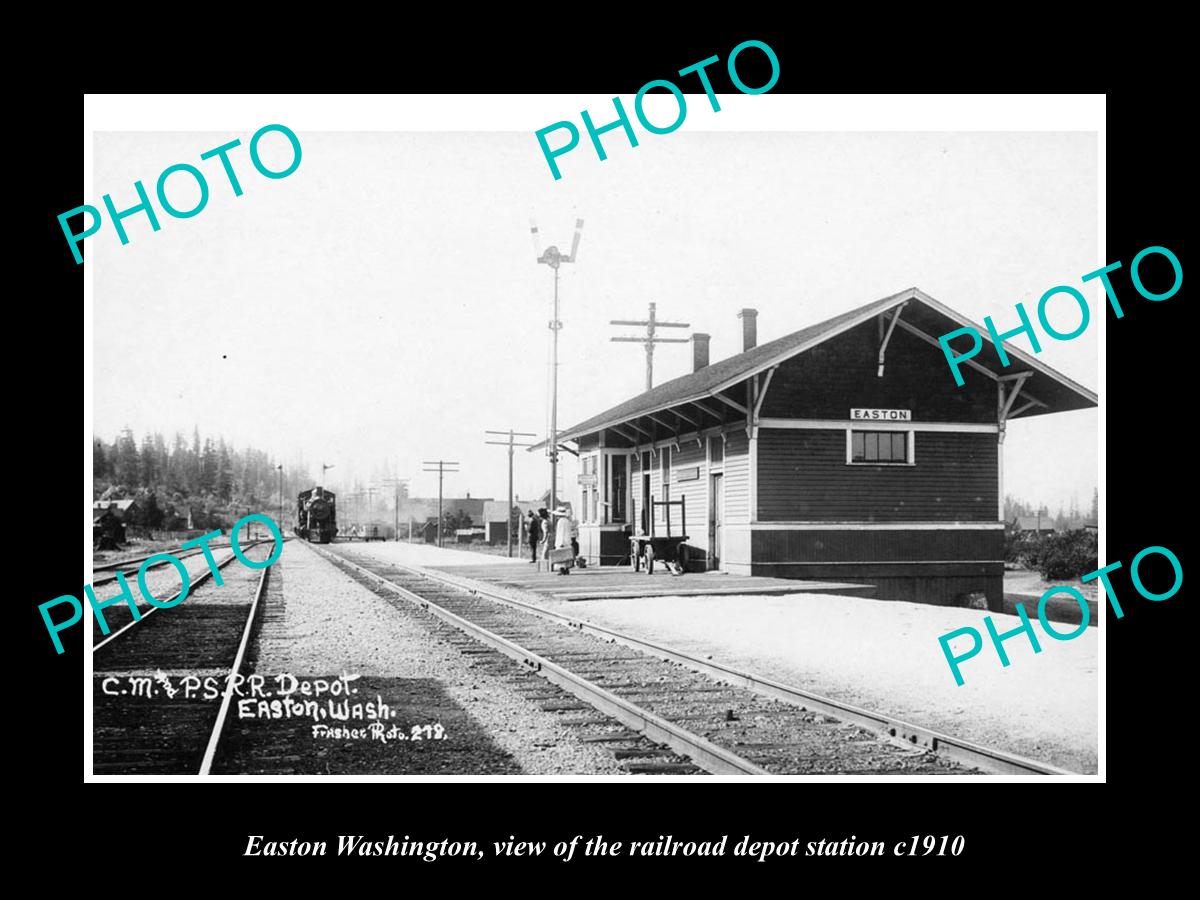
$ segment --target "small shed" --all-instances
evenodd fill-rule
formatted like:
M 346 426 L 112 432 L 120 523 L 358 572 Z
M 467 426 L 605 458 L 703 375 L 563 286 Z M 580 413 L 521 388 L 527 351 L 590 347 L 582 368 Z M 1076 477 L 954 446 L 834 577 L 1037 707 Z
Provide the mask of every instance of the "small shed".
M 94 506 L 92 511 L 93 521 L 93 549 L 115 549 L 126 541 L 125 527 L 112 509 L 107 506 L 99 509 Z
M 505 514 L 508 507 L 506 501 L 489 501 L 484 505 L 483 520 L 486 542 L 493 545 L 506 544 L 508 539 L 509 516 Z M 539 508 L 539 504 L 535 501 L 513 500 L 513 507 L 520 509 L 522 519 L 528 516 L 529 512 Z M 519 534 L 514 537 L 519 540 Z
M 1025 535 L 1037 535 L 1055 533 L 1055 528 L 1051 516 L 1041 515 L 1024 515 L 1015 517 L 1012 523 L 1013 530 Z

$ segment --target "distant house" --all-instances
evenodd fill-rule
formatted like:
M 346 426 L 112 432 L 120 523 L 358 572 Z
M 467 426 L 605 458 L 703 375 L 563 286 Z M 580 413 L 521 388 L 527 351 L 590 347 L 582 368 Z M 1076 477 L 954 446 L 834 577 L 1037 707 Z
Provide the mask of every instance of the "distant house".
M 507 543 L 509 518 L 507 514 L 508 507 L 506 501 L 487 501 L 484 506 L 482 524 L 485 530 L 485 539 L 487 543 L 495 545 Z M 513 506 L 519 508 L 523 519 L 531 511 L 536 511 L 540 504 L 536 501 L 528 501 L 514 500 Z
M 92 513 L 93 517 L 93 548 L 98 549 L 116 549 L 117 545 L 125 542 L 126 538 L 124 525 L 117 516 L 114 510 L 106 504 L 99 508 L 94 505 Z
M 1083 523 L 1082 528 L 1092 533 L 1098 533 L 1098 525 L 1096 521 L 1087 521 Z
M 1052 517 L 1047 516 L 1034 515 L 1016 516 L 1011 524 L 1014 530 L 1021 533 L 1034 535 L 1055 533 Z
M 440 506 L 444 514 L 464 514 L 470 517 L 472 524 L 482 524 L 486 504 L 492 502 L 492 498 L 473 498 L 469 495 L 463 498 L 444 497 Z M 409 520 L 420 523 L 430 518 L 437 519 L 439 503 L 437 498 L 428 498 L 406 497 L 401 500 L 398 517 L 401 522 Z
M 98 500 L 93 503 L 93 510 L 111 510 L 120 521 L 127 521 L 140 507 L 137 500 L 133 499 L 123 499 L 119 500 Z

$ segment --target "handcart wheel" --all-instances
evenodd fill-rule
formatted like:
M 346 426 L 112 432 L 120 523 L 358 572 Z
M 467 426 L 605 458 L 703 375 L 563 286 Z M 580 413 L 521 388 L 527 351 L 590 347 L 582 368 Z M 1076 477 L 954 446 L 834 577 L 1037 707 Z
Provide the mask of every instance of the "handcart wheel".
M 644 553 L 645 553 L 647 572 L 649 574 L 653 574 L 654 568 L 654 561 L 655 557 L 654 548 L 652 543 L 647 542 Z

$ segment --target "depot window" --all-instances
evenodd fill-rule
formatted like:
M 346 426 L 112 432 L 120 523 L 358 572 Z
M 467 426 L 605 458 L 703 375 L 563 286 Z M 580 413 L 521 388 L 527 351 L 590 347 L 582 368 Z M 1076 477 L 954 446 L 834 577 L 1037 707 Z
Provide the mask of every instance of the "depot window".
M 850 429 L 847 433 L 847 463 L 862 465 L 912 465 L 915 459 L 914 432 L 898 430 L 880 431 L 870 431 Z

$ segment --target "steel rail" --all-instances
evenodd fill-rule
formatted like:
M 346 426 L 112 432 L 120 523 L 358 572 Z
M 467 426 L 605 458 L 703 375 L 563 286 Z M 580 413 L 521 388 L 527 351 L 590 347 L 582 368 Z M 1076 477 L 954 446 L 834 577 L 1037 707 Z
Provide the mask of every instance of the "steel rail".
M 153 604 L 143 613 L 139 612 L 139 616 L 133 619 L 117 631 L 110 634 L 98 643 L 93 645 L 92 652 L 94 653 L 142 621 L 146 619 L 154 612 L 162 607 Z M 212 576 L 213 570 L 209 567 L 193 581 L 189 579 L 189 593 L 201 585 Z M 236 555 L 232 553 L 217 563 L 217 570 L 223 569 L 235 559 Z M 174 603 L 180 596 L 183 590 L 179 590 L 167 600 L 160 602 Z
M 211 733 L 198 774 L 203 776 L 211 774 L 211 769 L 223 732 L 235 686 L 235 680 L 242 668 L 259 605 L 267 584 L 271 567 L 262 570 L 259 583 L 247 617 L 246 623 L 232 667 L 215 725 Z
M 98 578 L 94 577 L 91 583 L 93 587 L 109 583 L 116 580 L 116 572 L 119 568 L 127 575 L 136 570 L 140 569 L 140 564 L 153 557 L 166 554 L 181 560 L 197 555 L 203 552 L 202 548 L 190 549 L 182 553 L 176 553 L 180 548 L 171 548 L 144 556 L 118 562 L 93 565 L 93 572 L 101 571 L 111 573 Z M 260 538 L 244 544 L 238 544 L 241 549 L 245 550 L 274 539 Z M 209 544 L 210 550 L 231 549 L 231 544 Z M 157 568 L 169 564 L 169 560 L 162 560 L 147 569 Z M 130 565 L 134 568 L 122 568 Z
M 771 775 L 768 771 L 717 745 L 612 693 L 559 665 L 510 641 L 350 560 L 335 553 L 310 545 L 314 551 L 384 585 L 405 600 L 435 615 L 543 677 L 597 709 L 655 742 L 664 744 L 713 774 L 720 775 Z
M 113 571 L 124 566 L 132 566 L 137 567 L 137 565 L 154 556 L 161 554 L 170 554 L 182 558 L 202 552 L 199 548 L 189 549 L 180 554 L 181 547 L 171 547 L 141 556 L 117 561 L 111 561 L 99 563 L 93 563 L 92 568 L 94 572 L 101 571 Z M 211 549 L 228 549 L 230 544 L 210 544 Z
M 595 636 L 616 641 L 626 646 L 687 667 L 706 675 L 778 700 L 861 726 L 910 745 L 923 747 L 955 762 L 995 774 L 1076 776 L 1080 774 L 1053 765 L 951 736 L 886 714 L 872 711 L 715 662 L 698 658 L 658 644 L 519 600 L 482 587 L 477 583 L 434 570 L 389 561 L 388 564 L 415 575 L 467 591 Z

